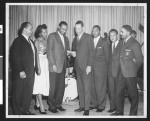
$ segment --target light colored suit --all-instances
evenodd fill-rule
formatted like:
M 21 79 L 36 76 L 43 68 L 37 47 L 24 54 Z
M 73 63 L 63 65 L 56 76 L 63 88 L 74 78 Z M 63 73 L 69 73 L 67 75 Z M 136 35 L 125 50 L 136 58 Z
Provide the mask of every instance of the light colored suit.
M 50 90 L 48 100 L 49 108 L 52 109 L 56 108 L 61 107 L 64 94 L 65 86 L 65 77 L 67 62 L 67 50 L 69 50 L 69 41 L 67 37 L 65 35 L 64 38 L 65 48 L 64 46 L 61 39 L 59 34 L 57 33 L 59 32 L 55 32 L 50 34 L 49 34 L 47 42 L 47 55 L 49 63 L 49 67 L 50 85 Z M 57 69 L 57 72 L 54 72 L 53 69 L 53 65 L 56 65 Z
M 58 32 L 53 32 L 55 33 L 51 33 L 48 37 L 47 44 L 47 55 L 49 63 L 49 71 L 53 72 L 52 66 L 55 65 L 57 66 L 57 73 L 60 73 L 62 70 L 65 59 L 66 61 L 67 50 L 71 49 L 69 47 L 69 42 L 68 37 L 64 36 L 65 46 L 65 50 L 63 44 L 59 35 Z

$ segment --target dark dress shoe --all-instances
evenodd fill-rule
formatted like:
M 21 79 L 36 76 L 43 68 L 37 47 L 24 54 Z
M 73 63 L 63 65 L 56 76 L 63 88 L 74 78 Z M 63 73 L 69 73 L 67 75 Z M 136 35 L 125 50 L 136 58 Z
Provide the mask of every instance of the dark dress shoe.
M 22 115 L 35 115 L 37 114 L 32 113 L 29 111 L 27 112 L 23 112 Z
M 36 104 L 34 107 L 35 110 L 40 110 L 40 106 L 39 108 Z
M 84 111 L 84 108 L 80 107 L 80 108 L 73 111 L 77 112 L 81 112 Z
M 96 112 L 101 112 L 106 109 L 97 109 Z
M 116 112 L 109 115 L 113 116 L 123 115 L 123 113 Z
M 110 109 L 106 112 L 112 113 L 116 110 L 113 109 Z
M 65 111 L 67 110 L 61 107 L 56 108 L 61 111 Z
M 89 107 L 89 111 L 90 110 L 96 109 L 96 107 Z
M 47 114 L 44 110 L 44 112 L 40 111 L 40 114 Z
M 84 115 L 89 115 L 89 110 L 84 110 L 83 116 Z
M 49 108 L 48 110 L 53 113 L 58 113 L 57 109 L 51 109 Z

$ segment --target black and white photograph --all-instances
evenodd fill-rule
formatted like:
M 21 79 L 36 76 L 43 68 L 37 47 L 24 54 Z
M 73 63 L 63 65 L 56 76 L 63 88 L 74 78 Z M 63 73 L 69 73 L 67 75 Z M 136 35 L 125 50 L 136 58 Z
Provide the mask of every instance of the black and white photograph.
M 5 74 L 5 117 L 8 118 L 147 118 L 147 3 L 6 3 L 5 6 L 5 38 L 5 61 L 6 65 Z

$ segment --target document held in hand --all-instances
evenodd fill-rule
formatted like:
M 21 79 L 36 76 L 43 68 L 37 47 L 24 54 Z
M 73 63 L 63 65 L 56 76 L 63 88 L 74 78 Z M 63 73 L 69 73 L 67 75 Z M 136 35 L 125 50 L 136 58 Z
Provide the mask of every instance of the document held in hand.
M 67 50 L 67 55 L 73 55 L 71 56 L 76 57 L 76 51 L 71 51 Z

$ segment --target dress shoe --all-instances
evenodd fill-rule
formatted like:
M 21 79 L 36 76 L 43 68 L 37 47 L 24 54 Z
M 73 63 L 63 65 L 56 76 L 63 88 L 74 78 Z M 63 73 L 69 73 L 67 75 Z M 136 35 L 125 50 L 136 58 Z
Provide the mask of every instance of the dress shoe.
M 40 106 L 39 108 L 36 104 L 34 107 L 35 110 L 40 110 Z
M 27 112 L 22 112 L 22 115 L 37 115 L 33 113 L 32 113 L 29 111 Z
M 112 113 L 116 110 L 113 109 L 110 109 L 106 112 Z
M 81 112 L 84 111 L 84 108 L 80 107 L 80 108 L 73 111 L 77 112 Z
M 46 110 L 43 112 L 41 111 L 40 106 L 39 108 L 36 104 L 34 107 L 35 110 L 40 110 L 38 111 L 42 114 L 47 114 L 45 111 L 48 111 Z
M 116 112 L 109 115 L 113 116 L 123 115 L 123 113 Z
M 63 106 L 56 108 L 61 111 L 65 111 L 67 110 L 61 107 Z
M 40 114 L 47 114 L 44 110 L 44 112 L 40 111 Z
M 89 111 L 90 110 L 96 109 L 96 107 L 89 107 Z
M 51 109 L 49 108 L 48 110 L 53 113 L 58 113 L 57 109 Z
M 101 112 L 106 109 L 97 109 L 96 112 Z
M 84 110 L 83 116 L 84 115 L 89 115 L 89 110 Z

